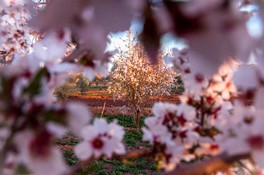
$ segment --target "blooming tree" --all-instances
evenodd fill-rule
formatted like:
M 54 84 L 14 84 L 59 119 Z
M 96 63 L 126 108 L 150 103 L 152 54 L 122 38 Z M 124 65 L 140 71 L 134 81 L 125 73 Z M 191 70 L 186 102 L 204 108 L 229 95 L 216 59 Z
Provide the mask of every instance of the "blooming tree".
M 76 168 L 67 167 L 58 148 L 54 144 L 54 139 L 59 138 L 69 132 L 73 132 L 83 140 L 73 149 L 81 161 L 77 166 L 77 170 L 86 163 L 101 157 L 114 158 L 128 157 L 123 144 L 124 129 L 115 122 L 109 123 L 102 119 L 91 120 L 91 115 L 86 106 L 78 103 L 56 103 L 52 93 L 55 88 L 62 85 L 66 77 L 65 73 L 69 70 L 73 72 L 82 72 L 92 81 L 97 73 L 105 76 L 108 71 L 107 66 L 111 53 L 105 52 L 108 33 L 127 30 L 133 17 L 143 19 L 144 23 L 140 38 L 148 55 L 154 64 L 159 62 L 159 41 L 164 34 L 169 32 L 184 40 L 189 47 L 181 50 L 175 49 L 166 58 L 176 69 L 180 68 L 185 88 L 180 104 L 157 103 L 153 106 L 153 116 L 146 119 L 145 123 L 143 140 L 148 141 L 154 146 L 150 153 L 158 160 L 160 167 L 166 170 L 168 174 L 209 174 L 213 173 L 226 174 L 219 171 L 229 168 L 232 163 L 238 160 L 245 159 L 250 160 L 259 174 L 263 174 L 264 165 L 263 155 L 264 151 L 263 118 L 263 84 L 264 80 L 263 67 L 263 31 L 256 35 L 252 35 L 247 28 L 246 24 L 249 19 L 257 15 L 259 23 L 263 30 L 263 15 L 264 6 L 262 0 L 200 0 L 184 1 L 164 0 L 158 1 L 136 0 L 131 1 L 121 0 L 58 0 L 50 1 L 41 11 L 36 11 L 31 8 L 34 3 L 30 0 L 2 0 L 0 4 L 0 50 L 4 58 L 11 53 L 15 55 L 12 64 L 0 67 L 0 173 L 5 175 L 19 173 L 19 167 L 24 166 L 33 174 L 41 175 L 48 174 L 60 175 L 65 174 L 75 174 Z M 181 166 L 181 161 L 193 159 L 200 156 L 209 156 L 208 160 L 187 166 Z M 41 36 L 35 43 L 30 41 L 30 35 L 31 27 L 40 32 Z M 138 43 L 134 48 L 140 48 L 135 54 L 131 63 L 134 67 L 134 60 L 141 56 L 145 57 L 145 52 L 139 52 L 142 48 Z M 250 55 L 254 56 L 256 65 L 246 64 Z M 74 44 L 75 48 L 69 52 L 69 44 Z
M 125 53 L 121 51 L 118 55 L 115 55 L 115 62 L 114 60 L 115 67 L 114 71 L 110 73 L 110 80 L 108 86 L 108 92 L 113 95 L 114 99 L 120 99 L 126 101 L 133 112 L 135 120 L 135 125 L 139 128 L 140 111 L 142 107 L 145 103 L 149 101 L 152 96 L 163 95 L 168 95 L 170 91 L 174 78 L 176 74 L 163 62 L 161 53 L 159 54 L 158 63 L 154 65 L 150 62 L 148 57 L 142 46 L 134 40 L 132 41 L 130 36 L 132 32 L 128 31 L 128 49 Z

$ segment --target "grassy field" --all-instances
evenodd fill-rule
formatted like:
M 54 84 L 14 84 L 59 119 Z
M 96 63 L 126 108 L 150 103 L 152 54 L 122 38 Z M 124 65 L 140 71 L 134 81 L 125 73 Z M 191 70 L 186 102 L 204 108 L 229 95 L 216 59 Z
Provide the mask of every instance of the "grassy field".
M 92 163 L 84 167 L 82 171 L 78 172 L 78 175 L 155 175 L 159 174 L 157 170 L 156 164 L 151 156 L 146 158 L 135 158 L 126 160 L 122 162 L 118 160 L 111 160 L 103 158 Z M 78 139 L 73 135 L 69 135 L 64 138 L 57 141 L 57 145 L 64 148 L 63 153 L 66 161 L 68 165 L 73 166 L 79 162 L 78 158 L 73 154 L 72 147 L 78 143 Z M 128 130 L 125 135 L 124 142 L 128 151 L 135 150 L 146 149 L 150 149 L 151 146 L 147 143 L 142 141 L 142 132 L 134 130 Z M 118 123 L 128 129 L 135 128 L 132 118 L 133 117 L 121 115 L 115 116 L 111 116 L 107 115 L 109 116 L 104 116 L 109 122 L 115 119 L 118 120 Z M 143 124 L 143 117 L 141 121 L 141 127 Z

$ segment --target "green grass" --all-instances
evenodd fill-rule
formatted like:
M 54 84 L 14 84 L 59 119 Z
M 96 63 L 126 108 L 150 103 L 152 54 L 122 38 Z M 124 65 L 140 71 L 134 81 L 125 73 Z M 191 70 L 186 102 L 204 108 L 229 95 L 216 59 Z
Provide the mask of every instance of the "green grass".
M 142 138 L 142 133 L 139 131 L 127 131 L 124 137 L 124 141 L 127 146 L 131 146 L 134 147 L 138 146 L 138 142 L 141 142 Z
M 82 170 L 75 174 L 78 175 L 154 175 L 158 174 L 156 168 L 156 164 L 152 158 L 137 158 L 129 159 L 124 162 L 118 160 L 114 160 L 102 158 L 90 164 L 85 166 Z M 135 150 L 136 149 L 151 147 L 148 143 L 142 141 L 142 132 L 140 131 L 130 130 L 132 131 L 127 131 L 124 137 L 124 142 L 127 148 Z M 129 127 L 133 128 L 134 126 L 132 117 L 128 116 L 120 115 L 116 116 L 112 116 L 104 116 L 108 122 L 112 121 L 116 119 L 118 123 L 125 127 Z M 72 150 L 67 150 L 63 152 L 65 160 L 69 166 L 73 166 L 79 162 L 78 158 L 75 156 Z M 78 143 L 78 139 L 73 135 L 68 135 L 62 139 L 57 140 L 56 143 L 59 145 L 75 145 Z M 143 126 L 143 117 L 141 120 L 141 126 Z
M 79 162 L 79 160 L 74 154 L 73 150 L 65 150 L 63 153 L 63 155 L 67 164 L 70 166 L 74 165 Z
M 114 121 L 112 120 L 117 120 L 119 125 L 120 125 L 124 127 L 131 128 L 135 128 L 135 124 L 134 123 L 133 118 L 132 116 L 120 115 L 104 115 L 104 118 L 109 122 Z M 145 117 L 141 116 L 140 121 L 140 127 L 143 127 L 144 125 L 144 121 Z
M 94 90 L 107 90 L 108 86 L 90 86 L 89 89 Z

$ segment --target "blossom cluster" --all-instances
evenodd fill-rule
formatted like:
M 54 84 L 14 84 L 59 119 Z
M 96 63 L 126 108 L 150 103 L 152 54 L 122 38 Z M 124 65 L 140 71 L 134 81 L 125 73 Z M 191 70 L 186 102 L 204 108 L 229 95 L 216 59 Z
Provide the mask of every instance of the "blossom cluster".
M 34 31 L 29 27 L 27 22 L 30 18 L 30 14 L 28 8 L 25 8 L 30 5 L 25 1 L 3 1 L 0 5 L 1 5 L 0 10 L 1 15 L 0 20 L 0 51 L 5 55 L 21 54 L 24 55 L 29 52 L 31 48 L 34 41 L 34 36 L 33 38 Z
M 2 160 L 7 162 L 1 173 L 8 174 L 14 173 L 21 164 L 26 165 L 29 171 L 35 174 L 46 174 L 51 172 L 58 175 L 67 172 L 68 168 L 64 161 L 60 151 L 54 144 L 54 140 L 62 137 L 69 132 L 85 139 L 94 139 L 92 134 L 84 130 L 98 129 L 97 141 L 93 144 L 98 146 L 102 140 L 102 147 L 95 147 L 98 149 L 93 149 L 87 145 L 86 147 L 77 146 L 75 150 L 78 157 L 82 159 L 85 154 L 78 154 L 83 151 L 89 151 L 90 154 L 95 154 L 97 158 L 104 155 L 110 157 L 114 154 L 123 154 L 125 151 L 122 141 L 124 133 L 123 129 L 115 123 L 108 124 L 103 119 L 95 120 L 94 125 L 91 125 L 91 115 L 87 107 L 83 104 L 70 102 L 64 103 L 55 103 L 56 99 L 53 95 L 53 89 L 60 86 L 65 82 L 67 67 L 74 67 L 78 68 L 76 64 L 66 64 L 62 65 L 61 60 L 67 50 L 67 45 L 70 40 L 68 31 L 63 31 L 59 33 L 51 32 L 33 45 L 34 51 L 25 57 L 19 56 L 9 65 L 4 66 L 0 71 L 0 77 L 1 85 L 0 89 L 1 105 L 0 109 L 1 113 L 0 121 L 1 125 L 0 131 L 1 135 Z M 104 131 L 99 129 L 104 127 Z M 85 158 L 90 158 L 90 155 Z M 101 148 L 104 148 L 102 152 Z
M 102 155 L 111 157 L 113 153 L 122 155 L 125 151 L 122 141 L 124 133 L 123 129 L 115 123 L 107 124 L 105 120 L 101 119 L 95 119 L 94 125 L 90 125 L 91 119 L 91 115 L 86 106 L 82 104 L 70 102 L 64 103 L 54 103 L 54 98 L 51 89 L 45 85 L 52 84 L 54 73 L 45 67 L 39 67 L 39 64 L 33 64 L 34 62 L 28 58 L 20 58 L 12 64 L 1 69 L 1 74 L 0 78 L 1 84 L 1 90 L 0 94 L 1 98 L 1 116 L 0 120 L 1 126 L 0 130 L 1 136 L 1 142 L 3 160 L 7 162 L 3 169 L 3 173 L 13 173 L 20 164 L 26 165 L 29 171 L 35 174 L 44 174 L 52 172 L 54 174 L 61 174 L 67 172 L 67 167 L 59 150 L 54 144 L 54 139 L 59 138 L 70 132 L 85 139 L 92 139 L 91 144 L 98 146 L 94 149 L 88 145 L 84 147 L 76 146 L 76 154 L 82 159 L 84 155 L 82 151 L 89 151 L 90 154 L 95 154 L 97 158 Z M 98 132 L 94 131 L 98 128 Z M 90 159 L 90 156 L 85 157 Z M 13 157 L 17 158 L 10 160 Z M 104 149 L 101 151 L 102 146 Z
M 166 168 L 166 170 L 171 170 L 181 161 L 181 156 L 184 152 L 184 144 L 193 144 L 188 142 L 194 142 L 198 139 L 198 135 L 194 133 L 191 129 L 192 125 L 190 121 L 195 117 L 195 111 L 192 107 L 184 105 L 179 105 L 179 106 L 172 104 L 164 103 L 158 103 L 153 106 L 153 111 L 154 117 L 146 118 L 145 123 L 146 127 L 142 128 L 144 135 L 142 140 L 148 141 L 154 145 L 154 153 L 157 154 L 157 158 L 162 168 Z M 189 139 L 192 138 L 193 140 Z
M 250 154 L 255 161 L 259 168 L 263 168 L 263 155 L 261 152 L 263 149 L 263 100 L 263 73 L 259 65 L 251 64 L 239 63 L 231 59 L 225 62 L 214 75 L 209 78 L 201 74 L 197 74 L 193 73 L 191 68 L 188 67 L 189 63 L 188 52 L 186 49 L 180 50 L 174 49 L 174 57 L 167 58 L 173 61 L 177 69 L 182 71 L 182 79 L 186 89 L 180 98 L 181 102 L 178 105 L 162 103 L 156 104 L 152 109 L 154 116 L 145 120 L 146 128 L 143 128 L 144 135 L 144 139 L 152 143 L 156 151 L 156 156 L 161 157 L 162 167 L 168 170 L 175 167 L 181 160 L 193 159 L 197 156 L 209 156 L 214 155 L 220 152 L 224 152 L 230 155 L 245 154 Z M 174 149 L 171 149 L 171 145 L 174 145 Z M 175 151 L 178 150 L 177 154 L 171 150 Z
M 237 92 L 237 87 L 234 83 L 239 75 L 240 74 L 239 69 L 241 69 L 238 62 L 231 58 L 224 63 L 213 76 L 206 76 L 205 74 L 194 72 L 190 66 L 190 53 L 188 49 L 179 50 L 175 48 L 172 52 L 172 55 L 166 57 L 165 59 L 174 65 L 175 70 L 181 72 L 182 76 L 181 76 L 185 89 L 184 93 L 180 97 L 180 104 L 171 104 L 161 103 L 154 105 L 153 110 L 154 117 L 145 120 L 146 128 L 143 129 L 145 140 L 150 141 L 154 146 L 158 148 L 157 156 L 163 155 L 161 161 L 162 167 L 168 170 L 172 169 L 182 160 L 190 160 L 200 156 L 209 156 L 214 155 L 222 151 L 226 151 L 223 147 L 223 142 L 217 139 L 222 138 L 225 128 L 223 125 L 227 125 L 226 122 L 232 119 L 234 112 L 236 109 L 234 105 L 238 95 Z M 175 156 L 168 150 L 176 150 L 181 148 L 181 151 Z M 159 140 L 160 137 L 168 141 Z M 174 145 L 174 149 L 171 149 L 171 145 Z M 240 79 L 239 82 L 244 81 Z

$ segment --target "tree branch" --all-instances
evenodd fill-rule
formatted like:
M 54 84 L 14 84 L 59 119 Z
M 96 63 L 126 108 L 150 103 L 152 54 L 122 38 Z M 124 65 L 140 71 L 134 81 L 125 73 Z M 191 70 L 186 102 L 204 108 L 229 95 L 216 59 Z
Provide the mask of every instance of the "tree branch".
M 218 171 L 228 169 L 231 165 L 237 161 L 242 159 L 246 159 L 250 158 L 250 154 L 248 153 L 241 154 L 237 155 L 233 155 L 231 156 L 225 153 L 224 153 L 222 154 L 221 154 L 212 158 L 207 159 L 203 161 L 198 162 L 193 164 L 184 165 L 180 165 L 173 170 L 169 172 L 165 173 L 162 174 L 165 175 L 209 175 Z

